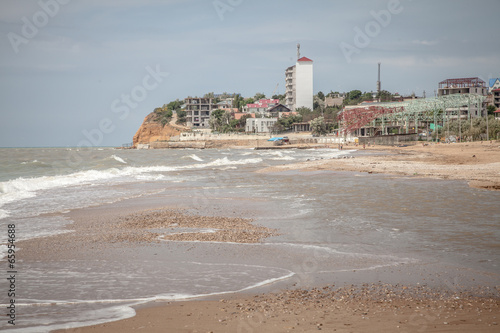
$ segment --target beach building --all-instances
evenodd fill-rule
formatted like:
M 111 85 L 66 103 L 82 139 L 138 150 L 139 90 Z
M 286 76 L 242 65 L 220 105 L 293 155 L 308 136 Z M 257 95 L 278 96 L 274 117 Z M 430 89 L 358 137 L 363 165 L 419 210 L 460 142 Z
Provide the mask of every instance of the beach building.
M 492 105 L 496 107 L 497 110 L 500 109 L 500 88 L 499 88 L 492 91 Z
M 211 112 L 217 109 L 218 105 L 214 102 L 215 100 L 211 98 L 195 98 L 189 97 L 185 98 L 186 122 L 188 127 L 203 128 L 209 128 L 209 121 Z
M 244 106 L 243 107 L 243 112 L 248 113 L 265 113 L 271 108 L 279 104 L 279 99 L 261 99 L 254 103 L 248 104 Z
M 488 90 L 490 94 L 491 93 L 496 89 L 500 89 L 500 78 L 493 78 L 489 80 L 489 86 Z
M 296 70 L 296 98 L 295 109 L 302 107 L 306 107 L 313 111 L 313 62 L 310 58 L 303 57 L 297 61 Z
M 438 97 L 456 94 L 475 94 L 485 96 L 487 95 L 488 91 L 485 81 L 477 77 L 471 78 L 457 78 L 444 80 L 439 83 Z M 460 118 L 468 118 L 470 113 L 470 117 L 481 117 L 486 115 L 486 103 L 479 104 L 479 106 L 473 103 L 469 105 L 464 105 L 459 108 L 447 108 L 445 112 L 452 114 L 460 114 Z
M 286 114 L 287 115 L 292 113 L 290 109 L 284 105 L 283 104 L 279 104 L 272 107 L 266 112 L 265 116 L 270 117 L 277 118 L 281 118 L 283 114 Z
M 285 85 L 286 89 L 285 96 L 285 103 L 288 108 L 294 111 L 296 92 L 295 86 L 296 80 L 296 72 L 295 70 L 296 66 L 291 66 L 286 69 L 285 74 L 285 81 L 286 81 Z
M 291 67 L 288 67 L 285 72 L 286 90 L 285 97 L 286 95 L 286 106 L 293 111 L 301 107 L 306 107 L 313 110 L 313 61 L 306 57 L 298 58 L 296 65 Z
M 276 123 L 278 119 L 276 118 L 248 118 L 246 121 L 245 131 L 248 133 L 271 133 L 273 127 Z
M 226 109 L 231 109 L 233 108 L 232 101 L 228 100 L 224 100 L 217 103 L 217 109 L 228 110 Z

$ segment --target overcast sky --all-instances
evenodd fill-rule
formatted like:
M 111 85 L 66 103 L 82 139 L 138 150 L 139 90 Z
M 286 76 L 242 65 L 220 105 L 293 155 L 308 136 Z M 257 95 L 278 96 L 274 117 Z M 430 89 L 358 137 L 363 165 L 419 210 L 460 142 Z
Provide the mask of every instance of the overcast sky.
M 178 98 L 203 95 L 208 92 L 239 92 L 248 97 L 260 91 L 270 96 L 278 84 L 277 93 L 284 93 L 284 70 L 296 62 L 296 44 L 301 43 L 301 54 L 314 60 L 314 92 L 347 91 L 353 90 L 372 91 L 376 89 L 377 63 L 382 62 L 382 88 L 391 92 L 432 96 L 441 80 L 460 77 L 479 77 L 486 81 L 490 78 L 500 77 L 500 44 L 497 37 L 500 0 L 467 1 L 457 0 L 379 0 L 345 1 L 323 0 L 108 0 L 2 0 L 0 4 L 0 147 L 52 146 L 77 146 L 86 143 L 114 146 L 129 142 L 147 114 L 155 108 Z

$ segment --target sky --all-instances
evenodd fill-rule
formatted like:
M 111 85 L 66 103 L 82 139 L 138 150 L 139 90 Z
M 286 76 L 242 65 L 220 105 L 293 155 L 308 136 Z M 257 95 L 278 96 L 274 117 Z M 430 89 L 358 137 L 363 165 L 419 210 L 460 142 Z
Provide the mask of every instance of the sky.
M 0 8 L 0 147 L 40 147 L 119 146 L 130 142 L 145 117 L 156 108 L 174 100 L 209 93 L 237 92 L 249 98 L 260 91 L 268 96 L 285 93 L 285 70 L 297 61 L 296 43 L 301 44 L 301 55 L 314 60 L 314 92 L 347 91 L 358 89 L 364 92 L 376 91 L 377 63 L 381 63 L 382 89 L 395 93 L 433 96 L 439 82 L 448 78 L 479 77 L 488 83 L 489 78 L 500 77 L 500 44 L 497 37 L 500 0 L 465 1 L 453 0 L 185 0 L 1 0 Z

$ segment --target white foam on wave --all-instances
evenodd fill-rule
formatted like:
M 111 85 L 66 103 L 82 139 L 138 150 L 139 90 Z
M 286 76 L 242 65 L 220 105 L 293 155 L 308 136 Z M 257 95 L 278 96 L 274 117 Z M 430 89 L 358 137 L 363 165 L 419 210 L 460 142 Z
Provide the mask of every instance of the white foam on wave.
M 117 161 L 124 164 L 127 164 L 127 162 L 120 157 L 113 154 L 112 156 L 111 154 L 111 158 L 112 158 Z
M 0 220 L 5 218 L 9 216 L 11 215 L 6 211 L 6 210 L 0 209 Z
M 237 167 L 233 166 L 226 166 L 228 167 L 218 168 L 214 168 L 214 170 L 218 170 L 222 171 L 233 170 L 238 169 Z
M 2 332 L 16 332 L 29 333 L 50 332 L 56 330 L 69 329 L 87 326 L 90 326 L 102 324 L 114 321 L 126 319 L 134 317 L 136 313 L 132 306 L 138 305 L 142 303 L 143 302 L 136 303 L 100 309 L 97 311 L 94 309 L 83 311 L 80 315 L 77 322 L 61 323 L 57 324 L 49 323 L 50 324 L 41 323 L 37 325 L 46 324 L 42 326 L 22 327 L 15 329 L 2 330 Z M 87 319 L 92 318 L 94 319 Z
M 291 156 L 283 156 L 279 157 L 271 158 L 271 160 L 283 160 L 288 161 L 295 160 L 297 159 Z
M 203 165 L 195 165 L 195 167 L 205 167 L 222 166 L 235 165 L 254 164 L 259 163 L 263 161 L 261 158 L 253 158 L 237 160 L 229 160 L 227 156 L 223 158 L 214 160 L 214 161 L 207 163 Z
M 51 319 L 47 319 L 47 322 L 37 323 L 37 326 L 6 330 L 5 332 L 31 332 L 50 331 L 60 329 L 64 329 L 95 325 L 104 323 L 133 317 L 136 313 L 132 307 L 150 302 L 159 301 L 177 301 L 194 299 L 219 295 L 230 294 L 246 291 L 283 280 L 287 279 L 295 275 L 295 273 L 285 269 L 273 267 L 274 271 L 273 275 L 278 275 L 246 286 L 237 290 L 229 290 L 211 293 L 201 294 L 167 293 L 144 298 L 128 299 L 85 300 L 57 301 L 59 300 L 30 300 L 30 302 L 16 303 L 18 307 L 29 307 L 34 306 L 51 308 L 58 305 L 62 306 L 73 305 L 93 306 L 92 309 L 79 312 L 77 318 L 71 318 L 72 322 L 60 323 L 54 323 Z M 259 268 L 268 269 L 269 267 L 253 265 L 235 264 L 212 264 L 192 262 L 194 264 L 213 266 L 238 266 L 248 268 Z M 99 304 L 105 305 L 97 311 L 95 306 Z M 119 303 L 124 303 L 110 307 L 104 307 L 108 304 L 116 304 Z
M 200 157 L 195 154 L 191 154 L 191 155 L 184 156 L 183 158 L 190 158 L 196 161 L 200 161 L 200 162 L 204 161 L 204 160 L 200 158 Z
M 8 248 L 7 245 L 0 245 L 0 260 L 4 260 L 2 259 L 6 258 L 8 252 Z
M 36 160 L 34 160 L 30 162 L 26 161 L 20 163 L 23 165 L 30 164 L 34 164 L 39 163 L 39 161 L 35 159 Z
M 169 172 L 178 170 L 195 169 L 201 169 L 211 167 L 253 164 L 262 162 L 262 158 L 256 158 L 233 160 L 225 157 L 206 163 L 200 163 L 174 167 L 168 166 L 125 167 L 121 168 L 111 168 L 103 170 L 94 170 L 80 171 L 65 175 L 49 176 L 45 176 L 30 178 L 26 178 L 22 177 L 8 181 L 0 182 L 0 208 L 8 203 L 25 199 L 35 197 L 37 191 L 73 186 L 93 184 L 110 179 L 121 177 L 126 177 L 141 180 L 159 180 L 163 178 L 158 173 Z M 118 156 L 112 155 L 115 160 L 125 162 Z M 8 211 L 3 210 L 3 215 L 8 214 Z M 156 173 L 154 176 L 150 174 Z

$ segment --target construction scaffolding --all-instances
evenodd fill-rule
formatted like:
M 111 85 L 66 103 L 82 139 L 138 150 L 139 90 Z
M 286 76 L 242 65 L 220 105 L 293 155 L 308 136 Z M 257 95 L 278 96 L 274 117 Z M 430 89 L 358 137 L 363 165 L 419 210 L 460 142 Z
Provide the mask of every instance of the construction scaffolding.
M 436 128 L 440 122 L 442 127 L 445 122 L 453 119 L 464 118 L 471 119 L 471 106 L 477 106 L 477 109 L 481 110 L 486 97 L 478 94 L 452 94 L 433 98 L 415 99 L 402 102 L 376 103 L 369 103 L 363 106 L 349 107 L 344 108 L 340 115 L 341 125 L 341 131 L 343 135 L 354 134 L 365 136 L 385 135 L 390 134 L 387 130 L 392 128 L 401 134 L 401 130 L 404 129 L 405 134 L 414 133 L 418 133 L 418 128 L 427 127 L 431 124 L 436 124 L 432 127 Z

